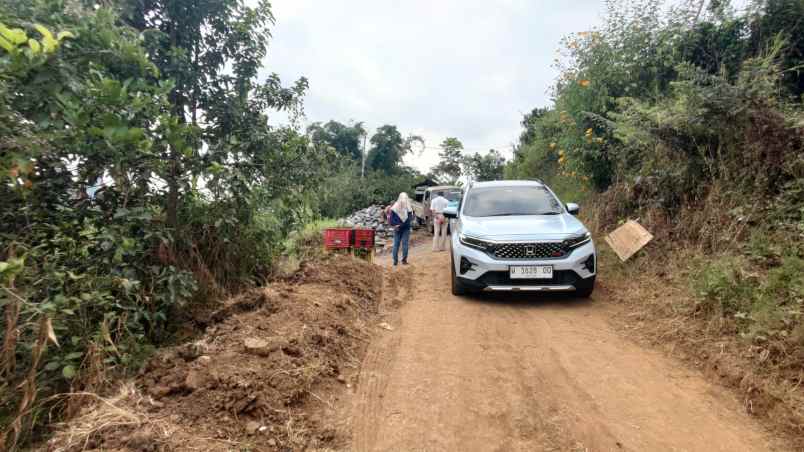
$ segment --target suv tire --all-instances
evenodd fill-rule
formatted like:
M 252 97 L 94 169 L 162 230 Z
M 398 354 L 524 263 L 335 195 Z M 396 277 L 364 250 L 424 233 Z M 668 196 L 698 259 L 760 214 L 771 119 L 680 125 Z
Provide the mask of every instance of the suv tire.
M 454 256 L 450 250 L 451 260 L 451 291 L 454 296 L 461 296 L 467 294 L 467 289 L 465 285 L 461 282 L 457 276 L 455 271 L 454 260 Z

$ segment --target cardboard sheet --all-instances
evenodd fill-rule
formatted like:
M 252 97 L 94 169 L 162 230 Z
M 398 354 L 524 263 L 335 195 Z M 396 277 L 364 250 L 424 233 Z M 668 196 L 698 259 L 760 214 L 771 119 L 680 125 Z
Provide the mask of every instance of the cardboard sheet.
M 653 235 L 635 221 L 630 220 L 616 229 L 604 238 L 605 240 L 623 262 L 631 257 L 653 239 Z

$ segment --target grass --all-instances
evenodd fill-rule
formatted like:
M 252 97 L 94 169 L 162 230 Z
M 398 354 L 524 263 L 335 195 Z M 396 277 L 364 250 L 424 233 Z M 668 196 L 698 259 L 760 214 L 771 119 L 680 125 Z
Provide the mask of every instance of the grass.
M 692 284 L 696 294 L 704 307 L 713 313 L 735 319 L 739 332 L 743 338 L 759 344 L 774 340 L 783 341 L 787 346 L 802 347 L 804 343 L 796 343 L 797 332 L 802 329 L 802 310 L 804 298 L 804 260 L 796 256 L 782 256 L 774 267 L 766 269 L 742 255 L 726 255 L 706 260 L 693 275 Z
M 325 229 L 338 226 L 338 221 L 333 219 L 320 219 L 306 224 L 301 230 L 292 232 L 284 242 L 283 247 L 285 251 L 283 255 L 275 264 L 275 273 L 282 275 L 286 275 L 294 273 L 298 269 L 301 262 L 311 259 L 320 255 L 323 247 L 323 232 Z

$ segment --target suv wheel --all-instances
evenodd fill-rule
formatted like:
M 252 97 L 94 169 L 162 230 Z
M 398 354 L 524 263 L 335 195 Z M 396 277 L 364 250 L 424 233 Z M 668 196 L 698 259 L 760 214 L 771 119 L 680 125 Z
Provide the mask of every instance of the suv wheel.
M 455 271 L 454 260 L 454 256 L 450 250 L 451 262 L 451 291 L 453 295 L 458 296 L 464 295 L 468 292 L 465 286 L 458 278 Z

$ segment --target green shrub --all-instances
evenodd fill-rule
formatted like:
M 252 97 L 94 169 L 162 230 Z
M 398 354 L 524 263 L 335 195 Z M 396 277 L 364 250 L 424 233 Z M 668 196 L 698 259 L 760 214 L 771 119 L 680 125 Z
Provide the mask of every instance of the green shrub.
M 747 258 L 735 256 L 723 256 L 707 262 L 694 272 L 693 286 L 703 305 L 710 313 L 735 319 L 741 333 L 747 338 L 761 342 L 771 339 L 786 340 L 790 338 L 795 340 L 802 327 L 802 308 L 804 308 L 804 260 L 796 256 L 783 256 L 779 265 L 762 274 L 762 268 L 751 264 Z
M 406 169 L 396 174 L 387 174 L 381 171 L 369 171 L 361 179 L 359 167 L 353 165 L 335 166 L 330 176 L 325 179 L 316 199 L 319 214 L 325 218 L 343 218 L 360 209 L 377 204 L 386 204 L 395 200 L 401 192 L 407 192 L 412 198 L 414 185 L 422 178 L 414 170 Z
M 693 286 L 697 294 L 701 297 L 703 304 L 709 311 L 719 313 L 726 316 L 735 316 L 742 319 L 752 307 L 757 283 L 755 278 L 744 272 L 746 263 L 742 258 L 726 256 L 705 263 L 699 270 L 694 273 Z
M 140 4 L 124 1 L 97 6 L 82 2 L 0 0 L 0 299 L 0 330 L 5 344 L 0 353 L 0 419 L 15 419 L 13 432 L 2 426 L 0 449 L 14 449 L 39 424 L 51 418 L 35 415 L 54 406 L 50 395 L 103 381 L 103 374 L 129 371 L 173 330 L 194 302 L 263 282 L 286 236 L 314 218 L 313 194 L 318 191 L 324 155 L 309 145 L 306 138 L 290 127 L 270 127 L 267 114 L 276 110 L 298 111 L 307 81 L 303 79 L 286 89 L 275 75 L 262 83 L 257 80 L 259 64 L 265 54 L 271 16 L 266 1 L 252 7 L 239 0 L 211 2 L 191 16 L 167 13 L 181 1 Z M 181 44 L 160 38 L 159 26 L 186 31 Z M 60 345 L 43 351 L 43 336 Z M 218 26 L 206 26 L 213 16 Z

